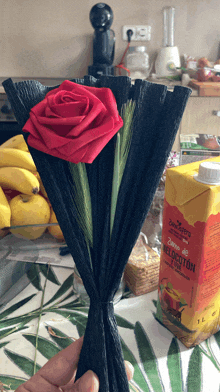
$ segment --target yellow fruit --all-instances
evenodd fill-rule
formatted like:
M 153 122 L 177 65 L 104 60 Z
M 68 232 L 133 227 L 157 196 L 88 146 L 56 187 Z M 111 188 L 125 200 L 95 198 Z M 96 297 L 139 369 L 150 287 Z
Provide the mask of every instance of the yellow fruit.
M 49 233 L 54 237 L 59 240 L 64 240 L 64 238 L 63 234 L 59 225 L 55 226 L 49 226 L 48 229 Z M 58 222 L 55 214 L 52 208 L 49 224 L 50 223 L 56 223 Z
M 36 171 L 36 167 L 32 157 L 30 153 L 28 152 L 22 151 L 18 149 L 12 148 L 1 148 L 0 151 L 0 167 L 18 167 L 26 169 L 30 171 Z
M 39 195 L 34 195 L 20 194 L 12 199 L 9 204 L 11 209 L 11 226 L 19 225 L 38 224 L 47 224 L 50 219 L 50 208 L 46 200 L 43 196 Z M 28 227 L 24 228 L 11 229 L 11 233 L 17 236 L 22 237 L 29 239 L 35 239 L 41 236 L 45 231 L 47 227 Z
M 0 144 L 0 149 L 5 148 L 14 148 L 19 149 L 23 151 L 29 151 L 26 143 L 22 134 L 20 134 L 11 138 L 5 142 L 1 145 Z
M 0 188 L 0 229 L 10 226 L 11 212 L 11 210 L 7 199 L 1 187 Z
M 0 186 L 1 186 L 16 190 L 22 193 L 29 194 L 31 195 L 39 192 L 39 186 L 40 188 L 39 182 L 37 178 L 33 173 L 28 170 L 22 168 L 14 167 L 0 167 Z
M 25 141 L 24 141 L 20 143 L 15 147 L 14 148 L 25 152 L 29 152 L 28 146 Z

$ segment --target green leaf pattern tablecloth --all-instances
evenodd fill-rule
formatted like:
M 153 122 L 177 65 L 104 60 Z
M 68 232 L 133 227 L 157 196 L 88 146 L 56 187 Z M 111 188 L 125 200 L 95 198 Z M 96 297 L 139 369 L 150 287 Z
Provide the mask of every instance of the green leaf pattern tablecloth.
M 27 273 L 30 284 L 6 305 L 0 308 L 0 391 L 14 390 L 50 359 L 54 355 L 84 333 L 86 325 L 88 308 L 84 307 L 73 291 L 73 271 L 69 268 L 51 267 L 49 273 L 46 265 L 33 264 Z M 157 291 L 142 296 L 123 299 L 115 307 L 115 311 L 125 359 L 129 360 L 135 367 L 134 379 L 130 384 L 131 391 L 148 392 L 220 392 L 220 332 L 195 348 L 188 349 L 181 343 L 164 327 L 155 320 Z M 42 313 L 40 316 L 40 308 L 42 300 L 42 291 L 46 280 L 46 286 Z M 39 325 L 39 334 L 37 339 L 37 329 Z

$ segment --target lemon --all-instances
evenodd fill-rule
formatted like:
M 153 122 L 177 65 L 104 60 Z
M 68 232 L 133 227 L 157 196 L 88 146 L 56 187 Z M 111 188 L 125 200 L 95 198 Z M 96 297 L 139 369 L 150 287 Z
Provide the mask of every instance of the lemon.
M 64 237 L 60 227 L 59 225 L 55 226 L 52 226 L 48 227 L 48 230 L 51 235 L 57 239 L 60 240 L 64 241 Z M 54 211 L 51 209 L 50 223 L 56 223 L 58 222 Z
M 11 226 L 23 225 L 36 224 L 47 224 L 50 219 L 50 208 L 48 203 L 44 197 L 38 194 L 34 195 L 19 194 L 12 199 L 9 204 L 11 209 Z M 47 227 L 28 227 L 24 228 L 10 229 L 10 232 L 19 237 L 23 237 L 29 239 L 35 239 L 40 237 L 45 231 Z

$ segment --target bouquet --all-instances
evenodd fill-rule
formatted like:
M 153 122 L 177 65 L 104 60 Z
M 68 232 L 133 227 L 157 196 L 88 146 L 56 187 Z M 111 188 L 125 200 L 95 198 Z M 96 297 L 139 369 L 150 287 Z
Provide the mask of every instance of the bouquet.
M 76 378 L 81 377 L 89 368 L 98 375 L 100 382 L 100 392 L 129 392 L 120 340 L 114 315 L 113 301 L 114 295 L 118 288 L 128 258 L 137 239 L 159 183 L 176 135 L 186 103 L 191 91 L 184 87 L 175 87 L 173 92 L 167 91 L 167 86 L 137 80 L 133 86 L 129 77 L 103 76 L 99 79 L 87 76 L 82 79 L 75 79 L 63 82 L 60 86 L 47 87 L 35 81 L 27 81 L 14 84 L 11 79 L 4 81 L 3 85 L 26 140 L 67 243 L 90 299 L 90 306 L 87 325 Z

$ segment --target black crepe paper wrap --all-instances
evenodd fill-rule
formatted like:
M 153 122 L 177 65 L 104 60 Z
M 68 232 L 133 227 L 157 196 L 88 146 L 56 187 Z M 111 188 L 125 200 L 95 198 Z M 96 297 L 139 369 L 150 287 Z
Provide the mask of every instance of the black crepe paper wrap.
M 77 222 L 77 213 L 72 205 L 69 184 L 71 179 L 68 162 L 39 151 L 29 146 L 30 151 L 47 193 L 70 251 L 90 299 L 90 306 L 87 325 L 77 371 L 77 379 L 90 369 L 98 375 L 100 382 L 100 392 L 129 392 L 129 386 L 124 365 L 123 355 L 112 303 L 114 295 L 119 286 L 124 269 L 130 254 L 139 234 L 149 209 L 172 147 L 191 90 L 185 87 L 176 86 L 173 91 L 168 91 L 166 86 L 145 81 L 137 80 L 133 86 L 129 77 L 102 76 L 99 80 L 86 75 L 83 79 L 72 79 L 73 82 L 89 86 L 110 88 L 115 96 L 119 112 L 123 104 L 130 99 L 136 102 L 133 120 L 133 131 L 131 145 L 119 192 L 112 235 L 110 242 L 110 214 L 112 182 L 114 158 L 115 137 L 111 140 L 92 163 L 86 165 L 90 188 L 92 204 L 93 230 L 93 248 L 91 249 L 92 269 L 90 264 L 88 251 L 84 236 Z M 10 78 L 2 82 L 21 130 L 28 119 L 31 108 L 41 101 L 50 90 L 59 86 L 47 87 L 34 80 L 14 83 Z M 28 135 L 24 133 L 26 141 Z

